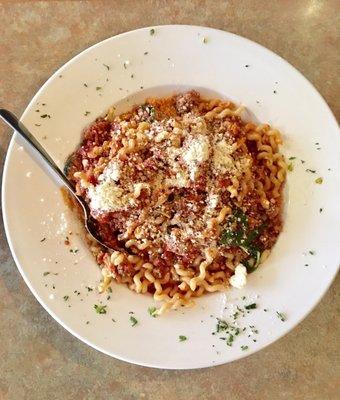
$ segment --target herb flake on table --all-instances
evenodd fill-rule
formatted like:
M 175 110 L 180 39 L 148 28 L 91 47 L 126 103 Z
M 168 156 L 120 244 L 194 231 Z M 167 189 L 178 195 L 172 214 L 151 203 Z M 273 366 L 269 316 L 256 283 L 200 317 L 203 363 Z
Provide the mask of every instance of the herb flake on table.
M 292 172 L 294 168 L 292 163 L 289 163 L 287 167 L 288 171 Z
M 45 118 L 50 118 L 52 117 L 48 114 L 42 114 L 40 117 L 44 119 Z
M 104 305 L 99 305 L 95 304 L 94 307 L 94 308 L 96 312 L 96 313 L 101 314 L 106 314 L 107 312 L 106 307 L 108 306 Z
M 248 350 L 249 347 L 246 345 L 242 345 L 241 348 L 242 351 Z
M 108 65 L 104 64 L 103 65 L 109 72 L 110 68 Z
M 187 337 L 183 335 L 179 335 L 179 342 L 183 342 L 187 340 L 188 338 Z
M 155 30 L 153 27 L 152 29 L 150 29 L 149 33 L 151 34 L 149 35 L 154 35 L 155 34 Z
M 70 296 L 66 295 L 64 296 L 63 297 L 64 301 L 66 301 L 70 298 L 68 297 Z
M 102 87 L 98 86 L 96 88 L 97 91 L 102 90 Z
M 41 239 L 40 242 L 44 242 L 46 239 L 46 237 L 45 237 Z
M 318 184 L 322 184 L 323 182 L 323 178 L 321 177 L 317 177 L 319 178 L 315 179 L 315 183 Z
M 256 303 L 252 303 L 250 304 L 245 306 L 245 308 L 246 310 L 255 309 L 257 308 L 257 304 Z
M 134 316 L 130 316 L 129 320 L 130 320 L 132 328 L 133 327 L 136 325 L 137 325 L 138 321 Z
M 316 174 L 316 170 L 313 170 L 308 168 L 307 170 L 306 168 L 306 172 L 309 172 L 314 174 L 315 172 Z
M 45 271 L 44 273 L 43 271 L 43 276 L 46 276 L 50 274 L 50 272 L 49 271 Z
M 85 111 L 84 116 L 88 116 L 90 113 L 90 111 Z

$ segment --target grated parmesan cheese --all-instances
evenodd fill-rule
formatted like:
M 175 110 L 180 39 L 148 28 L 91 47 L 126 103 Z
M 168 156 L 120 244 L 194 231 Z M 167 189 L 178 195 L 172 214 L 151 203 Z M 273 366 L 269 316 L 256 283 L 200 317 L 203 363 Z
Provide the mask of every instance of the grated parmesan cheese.
M 128 197 L 124 193 L 123 189 L 119 188 L 114 182 L 110 181 L 104 181 L 98 185 L 89 187 L 88 191 L 87 193 L 90 199 L 90 207 L 98 211 L 102 211 L 106 212 L 113 211 L 120 209 L 126 206 L 128 202 Z
M 231 156 L 236 149 L 237 143 L 229 144 L 224 140 L 220 140 L 214 147 L 213 162 L 214 167 L 221 172 L 225 173 L 228 172 L 235 172 L 236 169 L 235 162 L 232 156 Z
M 187 165 L 190 171 L 190 179 L 194 181 L 197 170 L 197 166 L 208 159 L 210 150 L 210 146 L 209 141 L 207 136 L 201 135 L 197 135 L 192 138 L 187 142 L 187 146 L 183 153 L 183 159 Z
M 111 161 L 104 170 L 102 174 L 99 176 L 98 180 L 101 181 L 110 181 L 108 180 L 118 181 L 120 178 L 121 170 L 120 172 L 120 167 L 117 161 Z

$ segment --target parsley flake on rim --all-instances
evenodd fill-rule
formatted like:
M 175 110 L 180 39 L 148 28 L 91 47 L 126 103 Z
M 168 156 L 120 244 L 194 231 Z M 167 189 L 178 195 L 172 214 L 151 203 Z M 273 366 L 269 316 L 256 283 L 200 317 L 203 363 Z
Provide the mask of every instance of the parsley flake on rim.
M 251 303 L 253 304 L 246 305 L 245 308 L 246 310 L 255 309 L 257 308 L 257 304 L 255 303 Z
M 94 308 L 96 312 L 96 313 L 101 314 L 106 314 L 107 312 L 106 307 L 108 306 L 104 305 L 99 305 L 95 304 L 94 307 Z
M 157 308 L 155 307 L 149 307 L 148 310 L 149 315 L 155 318 L 157 315 Z
M 138 322 L 138 321 L 134 316 L 130 316 L 130 319 L 129 317 L 131 324 L 131 326 L 134 327 Z
M 187 340 L 188 338 L 187 337 L 183 335 L 179 335 L 179 342 L 183 342 Z
M 286 321 L 286 317 L 284 313 L 276 311 L 276 315 L 282 322 Z

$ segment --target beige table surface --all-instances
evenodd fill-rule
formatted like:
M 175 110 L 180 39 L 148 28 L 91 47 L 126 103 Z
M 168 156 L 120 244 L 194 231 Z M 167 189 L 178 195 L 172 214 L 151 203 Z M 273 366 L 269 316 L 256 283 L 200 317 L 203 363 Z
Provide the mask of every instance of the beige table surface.
M 127 399 L 177 399 L 182 400 L 200 399 L 215 400 L 219 399 L 266 400 L 284 399 L 325 400 L 340 398 L 339 323 L 339 277 L 318 306 L 300 325 L 284 338 L 256 354 L 231 364 L 202 370 L 184 371 L 169 371 L 152 369 L 131 365 L 106 356 L 88 347 L 72 336 L 56 323 L 38 303 L 25 285 L 12 259 L 1 222 L 0 259 L 0 399 Z M 118 33 L 143 26 L 172 23 L 205 25 L 233 32 L 262 44 L 285 58 L 308 78 L 325 98 L 339 121 L 340 113 L 338 70 L 339 58 L 339 23 L 340 1 L 283 0 L 279 1 L 254 0 L 244 1 L 206 1 L 202 0 L 160 1 L 111 1 L 0 1 L 0 103 L 20 115 L 34 94 L 51 74 L 65 62 L 88 46 Z M 0 123 L 0 157 L 3 164 L 11 134 L 10 130 Z

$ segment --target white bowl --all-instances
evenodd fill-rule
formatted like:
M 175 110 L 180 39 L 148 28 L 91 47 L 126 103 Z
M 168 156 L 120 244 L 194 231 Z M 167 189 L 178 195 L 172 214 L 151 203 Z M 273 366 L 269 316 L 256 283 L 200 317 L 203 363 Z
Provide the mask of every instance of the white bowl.
M 269 123 L 282 131 L 284 139 L 284 154 L 296 157 L 292 162 L 295 170 L 288 174 L 284 229 L 269 259 L 249 279 L 249 284 L 243 291 L 231 290 L 223 294 L 211 294 L 198 299 L 195 308 L 169 312 L 160 318 L 151 318 L 146 310 L 154 303 L 150 296 L 136 294 L 121 286 L 115 285 L 110 299 L 86 288 L 96 287 L 101 274 L 80 235 L 81 228 L 62 201 L 57 180 L 44 170 L 45 166 L 17 136 L 13 136 L 6 160 L 3 183 L 3 210 L 6 232 L 13 256 L 24 279 L 34 295 L 50 314 L 71 333 L 89 345 L 111 356 L 141 365 L 163 368 L 198 368 L 230 362 L 262 349 L 288 332 L 310 312 L 326 291 L 336 274 L 340 259 L 339 214 L 340 194 L 339 137 L 337 123 L 323 99 L 308 81 L 283 59 L 255 43 L 232 34 L 208 28 L 192 26 L 159 26 L 152 35 L 148 27 L 108 39 L 86 50 L 67 63 L 47 81 L 32 100 L 21 119 L 61 166 L 80 141 L 82 129 L 114 103 L 122 109 L 142 101 L 148 96 L 168 95 L 192 87 L 206 95 L 226 98 L 245 105 L 249 111 L 249 118 Z M 241 328 L 246 327 L 246 331 L 238 335 L 231 348 L 215 334 L 216 317 L 229 319 L 237 304 L 244 306 L 255 302 L 258 307 L 238 320 Z M 107 306 L 107 315 L 96 314 L 93 306 L 101 301 Z M 67 234 L 71 239 L 73 249 L 80 249 L 75 254 L 63 243 Z M 132 310 L 139 323 L 132 328 L 130 318 Z M 284 312 L 286 319 L 283 323 L 276 312 Z M 318 176 L 324 178 L 321 185 L 314 183 Z M 187 336 L 187 341 L 179 342 L 179 335 Z M 317 170 L 313 174 L 305 169 Z

